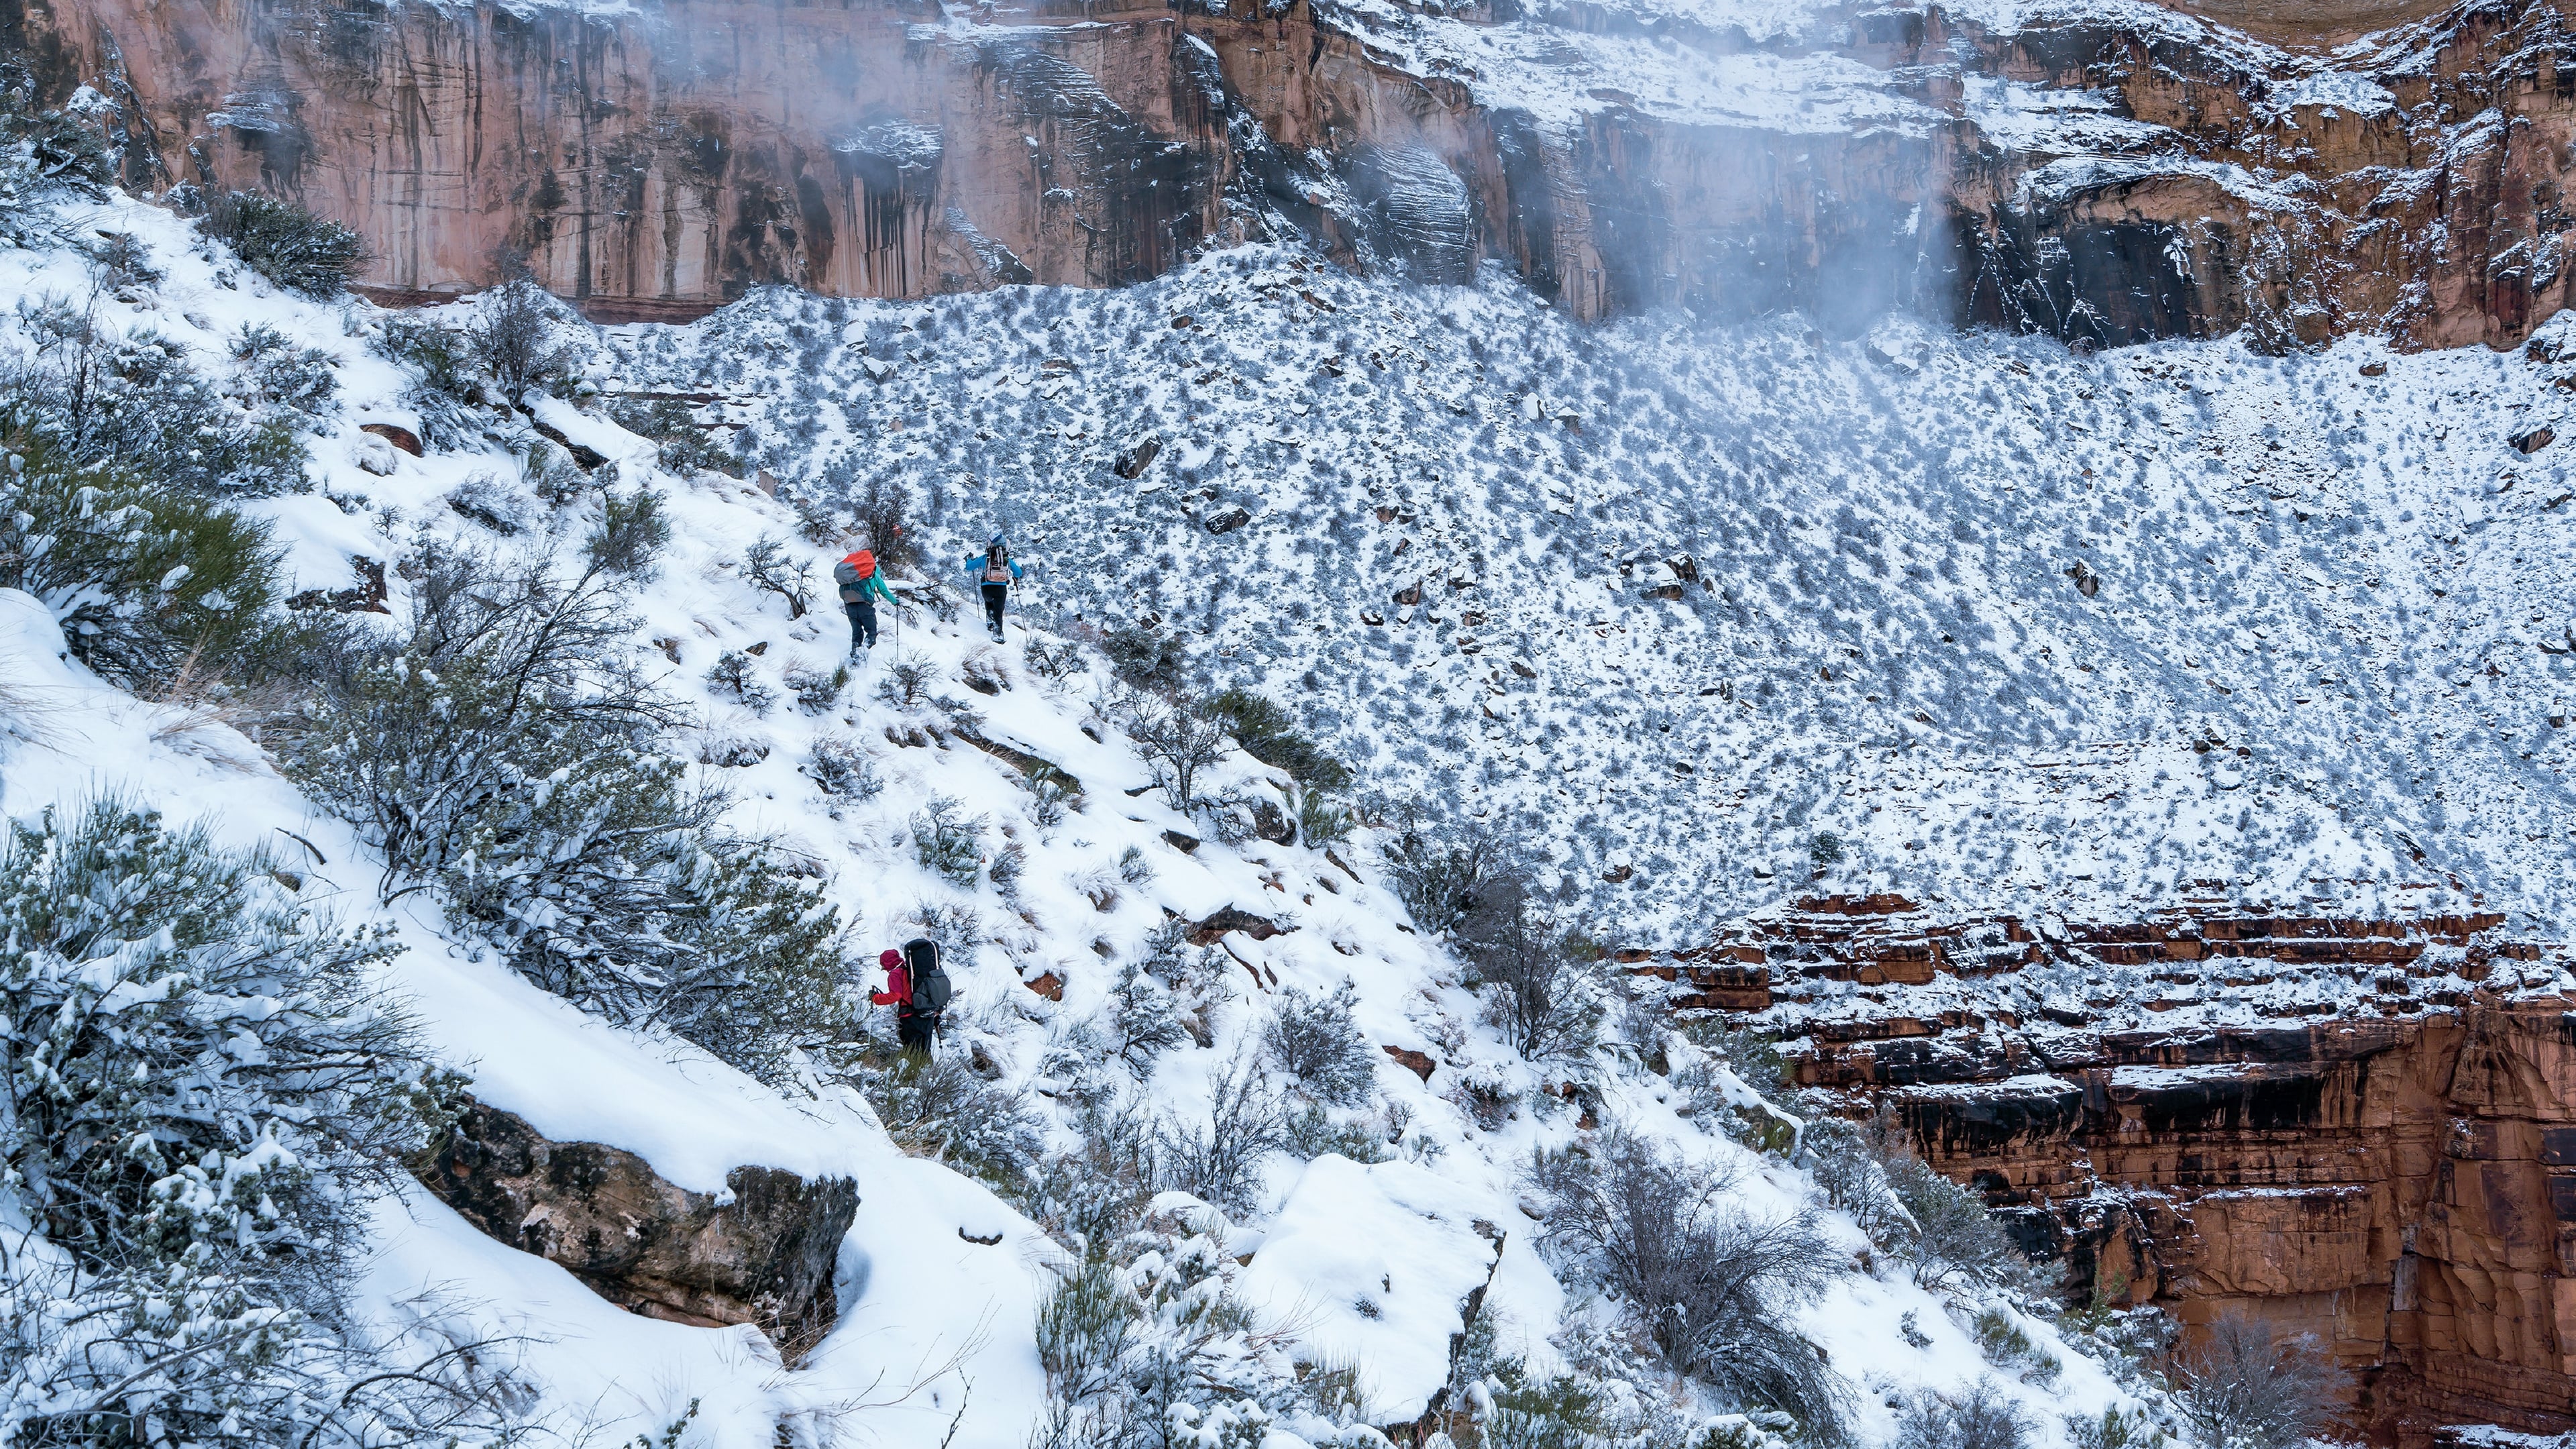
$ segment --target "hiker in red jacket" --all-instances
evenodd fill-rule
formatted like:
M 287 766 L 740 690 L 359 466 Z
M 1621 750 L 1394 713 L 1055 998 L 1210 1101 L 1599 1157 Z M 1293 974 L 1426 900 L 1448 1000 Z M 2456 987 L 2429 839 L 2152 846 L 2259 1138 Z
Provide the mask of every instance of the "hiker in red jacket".
M 873 1005 L 894 1007 L 894 1037 L 904 1051 L 926 1058 L 940 1031 L 940 1009 L 948 1005 L 948 973 L 939 965 L 938 948 L 928 941 L 912 941 L 905 951 L 887 951 L 875 960 L 886 969 L 886 990 L 871 990 L 867 997 Z M 917 951 L 923 963 L 915 973 L 906 951 Z

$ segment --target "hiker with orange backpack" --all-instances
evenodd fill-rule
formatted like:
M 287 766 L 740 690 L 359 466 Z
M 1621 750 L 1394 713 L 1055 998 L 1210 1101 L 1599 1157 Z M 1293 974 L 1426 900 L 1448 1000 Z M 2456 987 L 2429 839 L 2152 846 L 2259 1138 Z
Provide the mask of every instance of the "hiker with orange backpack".
M 881 598 L 890 606 L 898 603 L 887 586 L 873 552 L 857 548 L 834 566 L 834 579 L 852 626 L 851 656 L 856 657 L 875 645 L 879 634 L 874 600 Z

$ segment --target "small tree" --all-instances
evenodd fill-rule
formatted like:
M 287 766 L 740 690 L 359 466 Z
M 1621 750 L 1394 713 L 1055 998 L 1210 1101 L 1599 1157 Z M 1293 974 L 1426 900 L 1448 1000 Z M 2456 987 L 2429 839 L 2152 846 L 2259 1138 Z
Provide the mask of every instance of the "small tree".
M 1393 835 L 1381 844 L 1380 853 L 1390 887 L 1424 930 L 1437 934 L 1450 932 L 1485 903 L 1496 880 L 1507 872 L 1508 858 L 1501 835 L 1481 822 L 1445 825 L 1409 808 L 1400 814 Z
M 2234 1314 L 2215 1321 L 2201 1345 L 2180 1357 L 2177 1376 L 2183 1385 L 2175 1398 L 2195 1443 L 2207 1449 L 2291 1449 L 2328 1428 L 2347 1387 L 2347 1377 L 2308 1336 L 2278 1342 L 2269 1326 Z
M 516 400 L 523 392 L 561 373 L 570 364 L 571 350 L 556 340 L 555 301 L 530 277 L 520 274 L 492 291 L 484 301 L 481 318 L 470 334 L 476 360 L 491 374 L 505 398 Z
M 811 607 L 814 585 L 812 561 L 800 556 L 791 556 L 784 542 L 764 533 L 746 553 L 743 578 L 757 589 L 779 596 L 787 604 L 790 619 L 802 618 Z
M 1749 1405 L 1776 1408 L 1795 1416 L 1813 1437 L 1829 1440 L 1840 1436 L 1847 1390 L 1784 1316 L 1787 1309 L 1818 1296 L 1842 1268 L 1840 1255 L 1807 1213 L 1763 1222 L 1745 1216 L 1727 1200 L 1728 1176 L 1676 1159 L 1637 1139 L 1611 1134 L 1587 1154 L 1542 1152 L 1532 1163 L 1531 1182 L 1549 1201 L 1543 1231 L 1552 1249 L 1584 1258 L 1627 1303 L 1645 1334 L 1672 1366 Z
M 1567 949 L 1568 936 L 1538 910 L 1517 877 L 1498 877 L 1485 887 L 1474 908 L 1457 927 L 1458 947 L 1485 994 L 1488 1017 L 1523 1056 L 1537 1062 L 1579 1053 L 1597 1041 L 1610 1003 L 1596 975 Z
M 1226 730 L 1222 720 L 1194 706 L 1182 702 L 1145 715 L 1130 728 L 1131 737 L 1154 768 L 1157 779 L 1173 808 L 1187 813 L 1199 804 L 1198 784 L 1201 773 L 1222 761 L 1227 749 Z
M 1155 1133 L 1156 1179 L 1164 1189 L 1185 1191 L 1238 1216 L 1255 1208 L 1261 1162 L 1286 1144 L 1286 1123 L 1276 1094 L 1266 1075 L 1246 1056 L 1210 1083 L 1208 1118 L 1203 1122 L 1166 1117 Z

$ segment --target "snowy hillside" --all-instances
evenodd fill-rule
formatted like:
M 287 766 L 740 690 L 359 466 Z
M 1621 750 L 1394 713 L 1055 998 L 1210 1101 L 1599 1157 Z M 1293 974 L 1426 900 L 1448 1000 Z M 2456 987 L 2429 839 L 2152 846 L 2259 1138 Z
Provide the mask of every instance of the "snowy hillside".
M 1827 340 L 1794 319 L 1713 332 L 1671 315 L 1586 329 L 1493 280 L 1472 289 L 1392 289 L 1283 253 L 1241 250 L 1123 293 L 1004 292 L 901 307 L 763 295 L 686 330 L 611 329 L 614 382 L 716 394 L 739 447 L 811 497 L 877 478 L 919 490 L 958 540 L 1006 527 L 1038 566 L 1037 605 L 1058 620 L 1160 624 L 1212 683 L 1255 685 L 1290 703 L 1389 797 L 1455 799 L 1551 860 L 1602 931 L 1641 945 L 1697 944 L 1722 920 L 1820 890 L 1893 890 L 1956 915 L 2002 909 L 2119 918 L 2208 882 L 2248 907 L 2389 916 L 2487 905 L 2552 930 L 2567 919 L 2570 647 L 2565 445 L 2516 448 L 2562 419 L 2561 367 L 2484 351 L 2394 356 L 2367 340 L 2276 359 L 2224 344 L 2167 344 L 2085 359 L 2053 344 L 1887 323 L 1860 340 Z M 1811 871 L 1818 836 L 1838 838 L 1843 860 Z M 1156 448 L 1131 482 L 1117 466 Z
M 1580 332 L 1500 288 L 1414 293 L 1340 278 L 1288 253 L 1234 253 L 1127 295 L 1008 294 L 898 310 L 765 297 L 689 330 L 538 328 L 543 386 L 503 399 L 505 295 L 415 318 L 282 293 L 171 213 L 114 197 L 64 205 L 61 236 L 3 252 L 14 588 L 0 592 L 0 810 L 22 826 L 15 910 L 83 803 L 113 797 L 257 856 L 248 889 L 390 944 L 363 991 L 406 1012 L 421 1056 L 550 1139 L 624 1148 L 678 1189 L 723 1197 L 737 1165 L 854 1179 L 861 1203 L 837 1254 L 838 1325 L 792 1369 L 759 1331 L 633 1317 L 557 1267 L 488 1238 L 407 1176 L 353 1177 L 352 1282 L 305 1283 L 266 1328 L 459 1383 L 458 1440 L 676 1445 L 1377 1445 L 1381 1428 L 1502 1446 L 1971 1443 L 1965 1423 L 2020 1422 L 2033 1444 L 2106 1444 L 2103 1415 L 2184 1413 L 2126 1350 L 2154 1348 L 2153 1314 L 2056 1314 L 1972 1198 L 1860 1129 L 1788 1115 L 1757 1043 L 1671 1030 L 1602 961 L 1604 941 L 1689 935 L 1805 886 L 1819 834 L 1850 843 L 1837 877 L 1974 903 L 2016 890 L 2105 911 L 2202 874 L 2245 892 L 2414 907 L 2478 893 L 2553 920 L 2564 884 L 2549 667 L 2565 624 L 2554 467 L 2501 441 L 2552 406 L 2541 369 L 2491 357 L 2254 359 L 2220 346 L 2094 360 L 1892 324 L 1863 343 L 1824 343 L 1791 322 L 1710 337 L 1672 319 Z M 249 1108 L 218 1147 L 145 1183 L 144 1203 L 203 1202 L 171 1282 L 237 1252 L 182 1305 L 118 1297 L 181 1443 L 247 1442 L 226 1378 L 171 1367 L 243 1342 L 216 1310 L 318 1245 L 262 1238 L 301 1159 Z M 122 1391 L 23 1352 L 122 1268 L 65 1230 L 45 1142 L 23 1130 L 56 1049 L 13 1004 L 7 1217 L 18 1238 L 0 1438 L 60 1444 Z M 1335 843 L 1321 776 L 1219 747 L 1191 784 L 1153 738 L 1223 685 L 1266 692 L 1357 770 L 1377 819 L 1488 819 L 1560 878 L 1567 906 L 1454 888 L 1438 929 L 1398 897 L 1436 848 L 1366 824 Z M 548 722 L 620 710 L 553 773 L 519 764 L 428 850 L 447 741 L 499 712 L 472 649 L 428 652 L 456 619 L 592 630 L 574 672 L 531 678 Z M 121 593 L 64 575 L 67 539 L 161 548 L 149 506 L 178 500 L 264 525 L 283 556 L 272 616 L 303 621 L 234 676 L 148 648 L 188 617 L 243 624 L 209 546 Z M 907 489 L 926 540 L 878 651 L 853 664 L 825 582 L 848 485 Z M 183 998 L 170 927 L 78 956 L 11 935 L 7 990 L 107 1018 Z M 959 990 L 935 1067 L 907 1068 L 855 995 L 880 948 L 924 932 L 943 942 Z M 810 945 L 680 1009 L 630 1010 L 599 962 L 734 964 L 673 941 Z M 780 491 L 683 464 L 706 440 L 632 433 L 610 415 L 641 396 L 727 412 Z M 955 560 L 999 529 L 1036 565 L 1004 644 L 986 643 Z M 647 824 L 606 881 L 547 872 L 590 849 L 631 792 L 697 814 Z M 258 997 L 191 1059 L 212 1081 L 264 1061 Z M 1140 685 L 1131 632 L 1136 621 L 1180 642 L 1182 663 Z M 660 924 L 607 941 L 618 891 L 651 889 Z M 321 1408 L 316 1443 L 399 1439 Z M 169 458 L 212 480 L 119 480 Z M 599 802 L 557 838 L 551 801 Z M 123 455 L 75 428 L 132 427 Z M 742 903 L 698 922 L 692 891 Z

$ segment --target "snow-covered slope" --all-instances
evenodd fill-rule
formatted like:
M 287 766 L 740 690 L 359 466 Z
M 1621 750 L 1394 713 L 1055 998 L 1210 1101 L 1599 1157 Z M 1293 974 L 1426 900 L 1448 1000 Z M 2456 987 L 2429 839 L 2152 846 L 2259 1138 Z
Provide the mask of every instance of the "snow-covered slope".
M 1251 1264 L 1235 1281 L 1278 1360 L 1356 1365 L 1361 1423 L 1411 1420 L 1450 1373 L 1448 1345 L 1475 1288 L 1503 1351 L 1550 1364 L 1562 1326 L 1607 1313 L 1587 1284 L 1562 1284 L 1538 1253 L 1523 1171 L 1530 1150 L 1587 1136 L 1576 1118 L 1619 1124 L 1735 1181 L 1729 1196 L 1758 1217 L 1796 1212 L 1815 1194 L 1803 1172 L 1717 1132 L 1701 1097 L 1646 1070 L 1628 1047 L 1548 1069 L 1514 1057 L 1443 949 L 1416 932 L 1368 865 L 1255 838 L 1229 844 L 1163 803 L 1146 764 L 1118 731 L 1104 661 L 1033 670 L 1026 624 L 995 648 L 973 620 L 919 605 L 846 686 L 800 705 L 790 671 L 829 676 L 847 645 L 836 614 L 799 618 L 741 577 L 751 544 L 794 535 L 795 515 L 760 489 L 715 474 L 661 475 L 651 445 L 568 403 L 533 399 L 536 418 L 615 461 L 620 486 L 664 489 L 675 537 L 657 572 L 632 588 L 633 646 L 700 718 L 687 739 L 736 798 L 735 823 L 807 858 L 870 952 L 933 919 L 952 940 L 959 993 L 948 1046 L 1040 1105 L 1067 1091 L 1064 1053 L 1159 927 L 1233 908 L 1271 919 L 1280 935 L 1224 934 L 1199 1035 L 1131 1076 L 1137 1106 L 1170 1122 L 1205 1115 L 1215 1082 L 1240 1069 L 1280 993 L 1353 985 L 1376 1076 L 1361 1105 L 1334 1114 L 1381 1162 L 1274 1153 L 1242 1221 L 1181 1209 Z M 346 825 L 317 809 L 220 708 L 125 695 L 68 658 L 60 629 L 39 601 L 0 593 L 1 811 L 18 820 L 109 790 L 216 830 L 222 843 L 278 851 L 303 897 L 344 922 L 388 927 L 404 947 L 383 983 L 478 1096 L 554 1137 L 625 1147 L 681 1188 L 716 1192 L 739 1163 L 856 1177 L 863 1203 L 840 1256 L 841 1324 L 795 1372 L 751 1329 L 693 1329 L 626 1315 L 551 1265 L 487 1239 L 425 1191 L 380 1204 L 360 1307 L 464 1341 L 499 1339 L 543 1397 L 534 1422 L 568 1442 L 627 1442 L 687 1422 L 677 1443 L 748 1448 L 793 1441 L 1019 1447 L 1041 1417 L 1046 1385 L 1031 1339 L 1035 1308 L 1070 1259 L 983 1182 L 896 1149 L 857 1090 L 816 1079 L 783 1096 L 677 1040 L 612 1028 L 535 988 L 451 928 L 425 894 L 388 891 L 380 858 Z M 599 502 L 591 493 L 554 508 L 523 487 L 512 448 L 545 451 L 526 420 L 493 408 L 476 447 L 398 455 L 358 426 L 419 421 L 399 400 L 415 379 L 366 350 L 385 317 L 361 303 L 320 306 L 281 295 L 201 246 L 167 213 L 118 200 L 78 220 L 140 239 L 164 278 L 93 301 L 109 331 L 157 330 L 215 374 L 239 325 L 258 320 L 330 355 L 342 386 L 339 415 L 314 425 L 315 490 L 244 505 L 273 524 L 300 587 L 345 587 L 354 557 L 399 558 L 423 533 L 510 551 L 575 549 Z M 1906 1393 L 1990 1376 L 1960 1309 L 1885 1267 L 1845 1272 L 1798 1320 L 1863 1396 L 1855 1423 L 1874 1442 Z M 1087 483 L 1052 501 L 994 495 L 990 515 L 1046 550 L 1039 601 L 1144 574 L 1107 541 L 1139 525 L 1089 519 Z M 912 837 L 940 799 L 983 824 L 983 866 L 965 886 L 926 871 Z M 2045 1426 L 2119 1397 L 2093 1362 L 2068 1353 L 2053 1387 L 2008 1385 Z M 78 255 L 0 252 L 0 295 L 91 297 Z M 738 650 L 780 698 L 763 710 L 705 681 L 709 665 Z M 809 766 L 817 747 L 858 752 L 875 787 L 826 793 Z M 1070 811 L 1050 810 L 1010 754 L 1041 757 L 1080 783 Z M 1264 573 L 1229 573 L 1241 617 L 1285 631 Z M 1598 645 L 1625 626 L 1614 589 L 1568 577 L 1549 588 L 1599 605 Z M 1285 496 L 1234 546 L 1271 548 L 1284 578 L 1299 554 L 1278 522 Z M 1161 475 L 1137 495 L 1147 520 L 1208 504 Z M 928 671 L 930 700 L 907 707 L 877 691 L 897 661 Z M 957 480 L 910 470 L 968 529 L 984 527 Z M 1350 1433 L 1312 1415 L 1279 1421 L 1271 1446 Z M 1054 1151 L 1072 1143 L 1071 1100 L 1040 1109 Z M 1262 792 L 1272 772 L 1237 752 L 1218 773 Z M 1212 461 L 1220 431 L 1173 433 L 1172 450 Z M 1828 1230 L 1856 1264 L 1870 1261 L 1867 1238 L 1838 1216 Z M 960 385 L 958 408 L 997 406 L 989 381 Z M 1516 446 L 1559 451 L 1558 435 L 1515 425 Z M 1175 619 L 1199 597 L 1175 574 L 1164 584 Z M 1306 661 L 1348 679 L 1376 654 Z M 1463 293 L 1455 305 L 1510 315 L 1507 299 Z M 1427 1081 L 1375 1049 L 1426 1053 Z M 1012 847 L 1021 873 L 998 883 L 991 864 Z M 399 567 L 390 576 L 397 620 L 410 587 Z M 1341 736 L 1370 749 L 1353 708 Z M 1905 1313 L 1920 1346 L 1887 1331 Z M 1215 567 L 1186 541 L 1185 569 Z M 726 326 L 769 325 L 751 308 Z
M 2565 719 L 2572 679 L 2564 445 L 2516 448 L 2563 413 L 2559 368 L 2485 350 L 2398 356 L 2365 339 L 2276 359 L 2228 343 L 2156 345 L 2087 359 L 2050 343 L 1887 323 L 1860 341 L 1830 341 L 1792 318 L 1714 331 L 1672 314 L 1587 329 L 1533 304 L 1510 283 L 1414 290 L 1354 279 L 1290 253 L 1243 249 L 1121 293 L 1014 290 L 901 307 L 763 294 L 687 330 L 611 329 L 611 385 L 718 392 L 740 448 L 812 495 L 877 477 L 917 490 L 958 539 L 1006 527 L 1038 568 L 1033 604 L 1055 620 L 1161 624 L 1216 683 L 1253 683 L 1292 703 L 1389 795 L 1453 799 L 1549 858 L 1604 933 L 1635 944 L 1696 944 L 1722 920 L 1817 890 L 1894 890 L 1954 915 L 2000 910 L 2120 918 L 2215 884 L 2245 907 L 2383 916 L 2489 907 L 2555 931 L 2569 911 Z M 1820 833 L 1843 841 L 1847 859 L 1816 876 L 1809 862 Z M 1162 450 L 1132 482 L 1113 465 L 1149 438 Z

